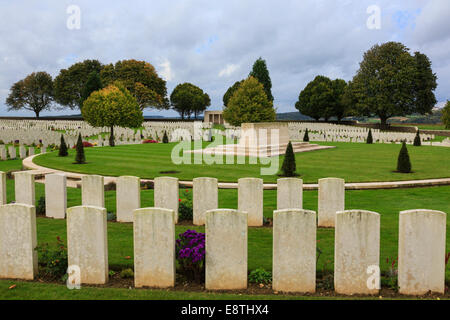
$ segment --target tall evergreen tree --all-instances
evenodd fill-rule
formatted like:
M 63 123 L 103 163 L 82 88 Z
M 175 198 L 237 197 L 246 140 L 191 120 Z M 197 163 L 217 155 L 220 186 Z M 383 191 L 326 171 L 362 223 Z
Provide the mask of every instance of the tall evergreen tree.
M 169 141 L 168 136 L 166 131 L 164 131 L 164 133 L 162 141 L 164 143 L 168 143 Z
M 59 152 L 58 155 L 59 157 L 63 157 L 68 156 L 68 153 L 67 146 L 64 139 L 63 135 L 61 135 L 60 144 Z
M 369 129 L 369 130 L 366 142 L 368 144 L 373 144 L 373 139 L 371 129 Z
M 406 145 L 406 141 L 403 141 L 401 150 L 400 151 L 398 158 L 397 167 L 397 171 L 403 173 L 410 173 L 411 171 L 411 164 L 410 159 Z
M 288 177 L 292 177 L 296 175 L 296 163 L 295 156 L 291 142 L 289 142 L 287 146 L 284 160 L 281 168 L 283 176 Z
M 84 152 L 84 148 L 82 140 L 81 133 L 80 133 L 78 137 L 77 143 L 76 146 L 76 152 L 75 163 L 78 164 L 84 164 L 86 161 Z
M 250 72 L 249 76 L 252 76 L 258 80 L 264 86 L 264 90 L 266 94 L 269 101 L 273 102 L 274 98 L 271 91 L 272 85 L 268 69 L 266 63 L 267 62 L 260 57 L 261 58 L 257 59 L 253 65 L 252 71 Z

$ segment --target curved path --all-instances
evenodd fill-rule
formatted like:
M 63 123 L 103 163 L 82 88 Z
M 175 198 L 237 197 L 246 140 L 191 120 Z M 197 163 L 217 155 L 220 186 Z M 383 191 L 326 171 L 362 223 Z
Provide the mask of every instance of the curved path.
M 345 183 L 345 189 L 350 190 L 388 189 L 403 188 L 437 186 L 450 185 L 450 178 L 443 178 L 439 179 L 414 180 L 406 181 L 374 182 Z M 37 154 L 26 158 L 23 161 L 23 166 L 36 176 L 36 182 L 44 182 L 43 178 L 46 174 L 53 173 L 64 173 L 67 177 L 67 184 L 71 187 L 81 187 L 81 178 L 87 174 L 69 172 L 43 167 L 38 165 L 33 162 L 33 158 L 41 154 Z M 217 186 L 221 189 L 237 189 L 238 185 L 237 183 L 219 182 Z M 318 190 L 318 184 L 303 184 L 303 190 Z M 277 189 L 277 183 L 264 183 L 264 189 L 269 190 Z M 104 176 L 104 181 L 105 185 L 116 181 L 118 177 Z M 192 181 L 179 181 L 180 187 L 192 187 L 193 183 Z M 141 179 L 142 182 L 153 182 L 153 179 Z

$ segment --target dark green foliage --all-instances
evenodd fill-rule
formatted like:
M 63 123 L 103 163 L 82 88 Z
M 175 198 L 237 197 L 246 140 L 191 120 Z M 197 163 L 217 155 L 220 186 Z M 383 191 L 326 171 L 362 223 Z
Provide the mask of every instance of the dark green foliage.
M 362 116 L 368 116 L 377 115 L 380 119 L 382 128 L 387 127 L 387 120 L 394 116 L 404 116 L 416 113 L 424 114 L 431 113 L 436 101 L 433 91 L 436 87 L 436 78 L 431 69 L 431 63 L 425 55 L 418 53 L 413 56 L 409 53 L 409 49 L 401 43 L 395 42 L 388 42 L 381 45 L 376 45 L 364 54 L 363 60 L 360 64 L 360 68 L 351 83 L 352 97 L 356 99 L 355 108 L 358 114 Z
M 287 146 L 284 160 L 282 166 L 282 172 L 283 176 L 288 177 L 292 177 L 296 175 L 295 170 L 296 172 L 296 165 L 295 156 L 291 142 L 289 142 L 288 146 Z
M 415 137 L 413 145 L 416 146 L 421 146 L 421 140 L 419 130 L 418 130 Z
M 182 198 L 179 199 L 179 221 L 193 221 L 193 210 L 192 197 L 192 193 L 188 190 L 190 189 L 185 189 L 182 194 Z
M 90 73 L 88 78 L 82 90 L 81 95 L 81 105 L 83 104 L 85 100 L 89 97 L 92 92 L 99 90 L 103 88 L 99 73 L 95 71 L 94 71 Z
M 94 72 L 99 74 L 104 66 L 97 60 L 84 60 L 84 61 L 76 63 L 71 66 L 67 69 L 62 69 L 57 77 L 55 78 L 54 85 L 55 98 L 57 103 L 68 108 L 73 109 L 79 108 L 81 110 L 84 101 L 83 96 L 83 90 L 85 90 L 86 84 L 89 78 L 90 74 Z
M 43 196 L 41 196 L 38 201 L 36 207 L 36 214 L 39 215 L 45 215 L 46 209 L 45 197 Z
M 187 116 L 189 119 L 193 113 L 196 120 L 198 115 L 207 109 L 208 106 L 210 106 L 211 102 L 209 95 L 200 88 L 190 83 L 184 83 L 176 86 L 172 93 L 171 92 L 170 101 L 173 109 L 179 113 L 183 119 Z
M 60 237 L 58 235 L 56 244 L 50 247 L 48 243 L 36 246 L 36 250 L 38 254 L 39 271 L 39 275 L 50 278 L 54 280 L 61 280 L 66 274 L 67 268 L 68 266 L 67 249 Z
M 167 134 L 167 133 L 165 130 L 164 133 L 162 141 L 164 143 L 168 143 L 169 141 Z
M 369 130 L 366 142 L 368 144 L 373 144 L 373 141 L 372 132 L 370 128 Z
M 313 81 L 309 82 L 305 89 L 301 91 L 299 98 L 294 107 L 303 114 L 313 118 L 317 121 L 322 117 L 326 121 L 333 116 L 334 110 L 333 106 L 335 99 L 335 94 L 333 88 L 333 82 L 327 77 L 319 75 Z
M 77 143 L 76 146 L 76 152 L 75 163 L 78 164 L 82 164 L 86 163 L 85 159 L 84 148 L 82 140 L 81 133 L 80 133 L 78 137 Z
M 248 279 L 250 283 L 263 284 L 270 284 L 272 281 L 272 273 L 262 268 L 258 268 L 250 272 Z
M 306 128 L 305 133 L 303 139 L 304 142 L 309 142 L 308 128 L 307 130 Z
M 234 83 L 226 92 L 223 97 L 223 103 L 225 107 L 228 106 L 228 103 L 230 99 L 234 94 L 235 92 L 239 87 L 245 80 L 241 80 Z
M 410 159 L 405 141 L 404 140 L 398 157 L 397 167 L 397 171 L 403 173 L 410 173 L 411 171 L 411 164 Z
M 58 155 L 60 157 L 64 157 L 68 156 L 68 151 L 67 146 L 64 139 L 63 135 L 61 135 L 61 141 L 59 150 Z
M 271 92 L 272 85 L 268 69 L 266 63 L 265 59 L 264 61 L 260 56 L 260 58 L 256 60 L 253 66 L 252 70 L 249 75 L 255 78 L 264 86 L 264 90 L 266 94 L 269 101 L 273 102 L 274 98 Z

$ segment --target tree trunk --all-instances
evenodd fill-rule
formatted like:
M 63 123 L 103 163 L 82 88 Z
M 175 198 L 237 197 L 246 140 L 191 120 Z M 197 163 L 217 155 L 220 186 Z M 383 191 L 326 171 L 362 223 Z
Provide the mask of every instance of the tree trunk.
M 385 116 L 380 116 L 380 123 L 381 121 L 380 129 L 384 130 L 387 129 L 387 119 L 389 119 Z
M 114 130 L 112 125 L 111 127 L 111 131 L 109 139 L 109 144 L 112 148 L 113 147 L 115 146 L 114 135 Z
M 40 111 L 35 111 L 36 119 L 39 119 Z

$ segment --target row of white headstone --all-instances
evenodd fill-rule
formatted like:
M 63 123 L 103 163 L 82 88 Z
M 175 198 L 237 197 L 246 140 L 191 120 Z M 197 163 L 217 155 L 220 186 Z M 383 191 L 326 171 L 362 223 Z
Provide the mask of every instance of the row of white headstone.
M 325 178 L 319 180 L 318 215 L 318 226 L 323 227 L 334 227 L 336 212 L 345 210 L 345 180 L 337 178 Z M 248 212 L 248 226 L 263 226 L 263 180 L 258 178 L 240 178 L 238 182 L 238 210 Z M 218 182 L 216 178 L 201 177 L 193 179 L 193 225 L 205 225 L 205 213 L 209 210 L 218 209 Z M 122 176 L 117 179 L 116 188 L 116 214 L 118 222 L 133 222 L 132 211 L 141 207 L 140 190 L 140 178 L 131 176 Z M 63 172 L 45 175 L 46 216 L 54 218 L 65 219 L 67 205 L 67 179 Z M 154 206 L 174 210 L 176 222 L 178 221 L 179 197 L 179 178 L 167 177 L 156 177 L 154 181 Z M 277 209 L 303 209 L 303 180 L 295 178 L 283 178 L 277 180 Z M 82 205 L 105 207 L 104 186 L 104 177 L 96 175 L 84 175 L 82 179 Z M 16 202 L 32 205 L 36 204 L 34 197 L 35 192 L 34 175 L 26 171 L 14 172 Z M 6 185 L 2 181 L 0 188 L 6 190 Z M 1 177 L 6 175 L 0 172 Z
M 445 247 L 446 213 L 437 211 L 423 210 L 400 211 L 398 261 L 398 284 L 400 294 L 421 295 L 430 291 L 443 294 L 445 286 Z M 342 294 L 378 294 L 380 287 L 380 215 L 374 212 L 359 210 L 339 211 L 336 216 L 334 271 L 334 287 L 336 292 Z M 316 212 L 300 209 L 285 209 L 274 211 L 273 244 L 273 291 L 312 293 L 316 291 Z M 209 290 L 234 290 L 247 288 L 248 262 L 248 213 L 229 209 L 217 209 L 206 211 L 206 234 L 205 287 Z M 175 259 L 175 211 L 163 208 L 142 208 L 133 211 L 134 279 L 135 287 L 174 287 L 176 278 Z M 69 268 L 79 271 L 72 280 L 79 284 L 104 284 L 108 282 L 108 244 L 106 208 L 93 206 L 70 207 L 67 212 L 67 239 Z M 38 270 L 37 254 L 35 249 L 37 242 L 35 206 L 23 204 L 0 205 L 0 278 L 33 280 Z
M 169 287 L 174 285 L 175 277 L 174 262 L 175 258 L 174 243 L 178 204 L 178 182 L 176 178 L 163 177 L 155 179 L 155 208 L 139 208 L 139 179 L 135 177 L 120 177 L 117 183 L 117 208 L 128 213 L 123 219 L 134 222 L 135 287 Z M 297 292 L 314 292 L 316 280 L 316 233 L 317 225 L 315 212 L 301 209 L 301 179 L 279 179 L 277 203 L 278 210 L 274 212 L 273 233 L 273 287 L 274 291 Z M 103 178 L 99 176 L 84 176 L 82 183 L 82 206 L 66 209 L 65 175 L 52 174 L 46 176 L 46 202 L 49 217 L 67 212 L 67 229 L 69 264 L 78 266 L 81 270 L 80 283 L 105 283 L 108 278 L 107 241 Z M 400 212 L 398 280 L 401 294 L 423 294 L 429 291 L 444 293 L 445 275 L 446 213 L 430 210 L 412 210 Z M 344 211 L 343 206 L 332 208 L 333 213 L 328 221 L 335 227 L 335 258 L 334 279 L 336 292 L 344 294 L 376 294 L 379 287 L 380 215 L 374 212 L 359 210 Z M 206 289 L 241 289 L 247 287 L 247 231 L 251 221 L 252 205 L 241 207 L 237 210 L 211 208 L 202 213 L 196 224 L 206 224 Z M 0 278 L 32 279 L 37 272 L 36 241 L 35 201 L 34 178 L 27 172 L 16 172 L 15 177 L 16 204 L 6 204 L 6 185 L 4 172 L 0 176 Z M 328 197 L 326 202 L 333 206 L 344 190 L 343 182 L 338 179 L 324 179 L 325 184 L 319 192 L 319 198 Z M 194 201 L 204 202 L 210 197 L 215 181 L 210 178 L 200 178 L 201 189 L 194 180 Z M 251 202 L 261 191 L 253 192 L 255 180 L 243 179 L 240 183 L 239 202 Z M 319 199 L 319 209 L 324 206 Z
M 8 150 L 5 145 L 0 145 L 0 160 L 4 160 L 2 161 L 17 159 L 17 150 L 15 146 L 8 146 Z M 25 146 L 21 145 L 19 147 L 19 158 L 22 159 L 26 158 L 27 156 L 31 156 L 35 154 L 35 149 L 34 147 L 30 147 L 26 148 Z M 40 153 L 46 153 L 46 147 L 42 146 L 40 149 Z

